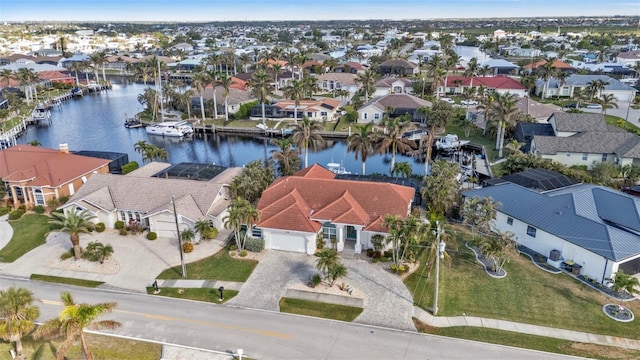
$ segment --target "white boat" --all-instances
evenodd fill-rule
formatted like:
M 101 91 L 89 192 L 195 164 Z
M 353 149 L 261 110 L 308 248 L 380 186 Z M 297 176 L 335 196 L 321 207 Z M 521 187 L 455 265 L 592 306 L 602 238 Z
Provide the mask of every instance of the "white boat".
M 32 111 L 31 116 L 31 122 L 38 124 L 44 123 L 48 123 L 50 121 L 51 115 L 50 111 L 44 105 L 40 104 Z
M 334 163 L 332 162 L 327 164 L 327 169 L 339 175 L 346 174 L 351 174 L 351 172 L 347 171 L 345 168 L 345 167 L 338 163 Z
M 185 121 L 167 121 L 158 123 L 145 127 L 147 133 L 153 135 L 157 135 L 171 137 L 182 137 L 191 135 L 194 131 L 192 127 Z
M 436 148 L 439 150 L 449 151 L 450 150 L 454 150 L 460 147 L 469 143 L 469 140 L 459 140 L 458 135 L 454 134 L 448 134 L 440 138 L 436 143 Z

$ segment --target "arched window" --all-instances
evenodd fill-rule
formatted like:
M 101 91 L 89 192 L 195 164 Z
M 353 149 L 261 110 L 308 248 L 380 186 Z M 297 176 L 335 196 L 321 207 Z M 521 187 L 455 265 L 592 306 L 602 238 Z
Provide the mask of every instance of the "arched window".
M 44 206 L 45 204 L 44 196 L 42 190 L 38 188 L 37 188 L 33 190 L 33 192 L 35 201 L 35 205 L 40 205 Z

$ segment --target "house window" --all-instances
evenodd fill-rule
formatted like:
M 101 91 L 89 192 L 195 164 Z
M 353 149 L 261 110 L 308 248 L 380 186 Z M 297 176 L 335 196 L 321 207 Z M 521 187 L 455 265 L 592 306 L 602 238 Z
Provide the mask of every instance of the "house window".
M 607 154 L 603 154 L 602 157 L 602 162 L 606 162 L 608 157 L 608 156 Z
M 374 114 L 374 120 L 380 120 L 380 115 L 381 114 L 378 113 Z
M 588 153 L 583 153 L 582 156 L 582 160 L 585 161 L 588 159 Z
M 41 189 L 34 189 L 34 194 L 35 204 L 38 205 L 45 205 L 44 196 Z
M 87 182 L 87 180 L 86 176 L 82 176 L 82 178 L 81 179 L 83 184 Z
M 527 235 L 528 235 L 535 238 L 536 236 L 536 231 L 537 229 L 531 226 L 527 226 Z
M 254 238 L 261 239 L 262 237 L 262 230 L 260 228 L 254 227 L 253 226 L 251 236 Z
M 368 119 L 368 114 L 367 113 L 363 113 L 363 119 L 366 120 Z
M 321 112 L 321 116 L 325 117 L 329 114 L 327 112 Z
M 323 224 L 322 232 L 323 230 L 323 239 L 329 240 L 330 239 L 337 239 L 337 230 L 335 225 L 331 223 L 327 222 Z
M 507 219 L 507 224 L 509 225 L 513 225 L 513 218 L 509 217 Z
M 126 221 L 126 215 L 124 211 L 120 211 L 119 214 L 120 220 L 122 221 Z
M 313 118 L 314 113 L 312 112 L 307 112 L 307 117 L 309 118 Z
M 328 88 L 326 79 L 324 82 L 323 80 L 323 88 L 326 89 Z

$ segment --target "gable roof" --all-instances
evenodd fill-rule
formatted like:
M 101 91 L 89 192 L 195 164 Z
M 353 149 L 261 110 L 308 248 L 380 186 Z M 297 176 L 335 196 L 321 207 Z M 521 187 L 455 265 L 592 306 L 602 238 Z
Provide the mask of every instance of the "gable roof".
M 545 136 L 534 136 L 535 148 L 542 154 L 555 154 L 559 152 L 580 153 L 611 154 L 615 154 L 621 157 L 637 157 L 637 149 L 640 144 L 640 137 L 634 134 L 626 132 L 611 132 L 589 131 L 580 133 L 567 137 Z
M 22 144 L 20 144 L 0 151 L 0 177 L 5 181 L 21 182 L 26 180 L 28 186 L 43 186 L 58 187 L 74 179 L 79 178 L 86 174 L 91 173 L 109 164 L 111 160 L 71 154 L 57 150 Z
M 609 126 L 606 122 L 604 114 L 586 113 L 576 113 L 554 112 L 548 119 L 548 123 L 555 122 L 555 131 L 570 132 L 599 131 L 622 132 L 626 132 L 618 127 Z
M 526 90 L 526 88 L 518 81 L 510 77 L 503 75 L 497 75 L 499 76 L 485 77 L 475 77 L 453 76 L 448 76 L 446 79 L 446 87 L 451 87 L 460 86 L 467 87 L 472 86 L 476 87 L 481 85 L 490 89 L 513 90 Z M 444 83 L 443 79 L 442 83 Z
M 491 68 L 502 68 L 515 69 L 519 68 L 519 66 L 503 59 L 492 59 L 482 63 L 481 66 L 488 66 Z
M 606 75 L 586 75 L 572 74 L 564 80 L 564 85 L 571 87 L 586 87 L 590 81 L 601 80 L 608 83 L 605 87 L 604 91 L 633 91 L 635 94 L 635 89 L 622 83 L 616 79 L 610 77 Z M 549 81 L 548 88 L 559 88 L 561 82 L 555 78 L 551 78 Z M 539 78 L 536 82 L 536 86 L 540 87 L 544 85 L 545 81 Z
M 316 100 L 301 100 L 297 106 L 298 111 L 314 110 L 315 111 L 319 110 L 319 106 L 325 109 L 332 110 L 336 109 L 341 105 L 341 101 L 337 99 L 327 98 Z M 273 104 L 282 109 L 289 108 L 293 110 L 296 106 L 295 101 L 288 99 L 283 99 Z
M 373 106 L 380 110 L 380 111 L 384 111 L 388 107 L 399 109 L 417 109 L 424 106 L 431 107 L 432 103 L 412 95 L 406 94 L 388 94 L 386 95 L 372 98 L 359 109 L 358 110 L 365 108 L 369 106 Z
M 497 210 L 505 214 L 611 260 L 620 261 L 640 254 L 640 199 L 636 199 L 629 195 L 603 187 L 589 184 L 582 184 L 564 188 L 545 193 L 541 193 L 510 183 L 464 192 L 464 197 L 481 197 L 488 196 L 501 204 Z
M 404 59 L 392 59 L 384 62 L 379 65 L 381 67 L 403 68 L 409 68 L 414 69 L 418 67 L 418 65 Z
M 344 85 L 354 85 L 356 84 L 355 80 L 357 76 L 355 74 L 347 73 L 342 73 L 330 72 L 324 74 L 318 75 L 316 78 L 318 82 L 327 81 L 334 81 L 339 82 Z
M 261 215 L 257 227 L 280 229 L 305 232 L 316 232 L 321 228 L 324 221 L 357 225 L 365 227 L 373 225 L 382 216 L 389 214 L 394 215 L 407 216 L 414 193 L 414 189 L 409 187 L 386 183 L 365 182 L 328 178 L 327 170 L 317 166 L 305 172 L 299 172 L 293 176 L 279 178 L 263 192 L 257 207 Z
M 552 66 L 557 69 L 568 70 L 574 70 L 574 68 L 570 65 L 558 59 L 554 59 L 553 62 Z M 522 67 L 524 69 L 536 69 L 543 66 L 547 64 L 549 62 L 545 59 L 541 59 L 532 64 L 527 64 Z
M 381 79 L 377 81 L 376 80 L 375 87 L 382 87 L 386 88 L 391 87 L 396 83 L 398 82 L 402 83 L 403 86 L 407 87 L 411 87 L 413 84 L 411 80 L 409 79 L 403 78 L 399 78 L 390 77 L 382 79 Z

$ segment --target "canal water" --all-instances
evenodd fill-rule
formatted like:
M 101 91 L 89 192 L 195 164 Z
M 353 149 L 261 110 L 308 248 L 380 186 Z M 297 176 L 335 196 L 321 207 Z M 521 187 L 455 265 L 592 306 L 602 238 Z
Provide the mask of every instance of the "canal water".
M 125 118 L 140 112 L 143 108 L 137 101 L 137 97 L 148 85 L 129 83 L 120 80 L 113 83 L 113 89 L 99 94 L 87 94 L 83 98 L 73 99 L 52 111 L 52 123 L 47 127 L 29 127 L 28 131 L 19 139 L 19 143 L 28 143 L 36 139 L 43 147 L 58 148 L 61 143 L 67 143 L 71 151 L 87 150 L 120 152 L 129 154 L 129 159 L 142 163 L 141 155 L 134 151 L 134 143 L 143 140 L 166 149 L 169 154 L 169 162 L 174 164 L 182 162 L 193 162 L 213 164 L 224 166 L 242 166 L 254 160 L 268 158 L 277 147 L 270 143 L 270 138 L 221 134 L 209 135 L 205 138 L 182 139 L 166 138 L 147 134 L 143 128 L 127 129 L 123 126 Z M 327 141 L 325 148 L 309 154 L 309 164 L 318 163 L 324 166 L 330 162 L 341 163 L 346 170 L 355 173 L 361 173 L 361 162 L 355 159 L 355 153 L 347 153 L 346 141 Z M 387 155 L 371 155 L 367 160 L 366 169 L 367 174 L 377 173 L 389 174 L 391 156 Z M 412 158 L 398 154 L 395 162 L 405 161 L 412 165 L 415 174 L 424 174 L 424 164 Z

